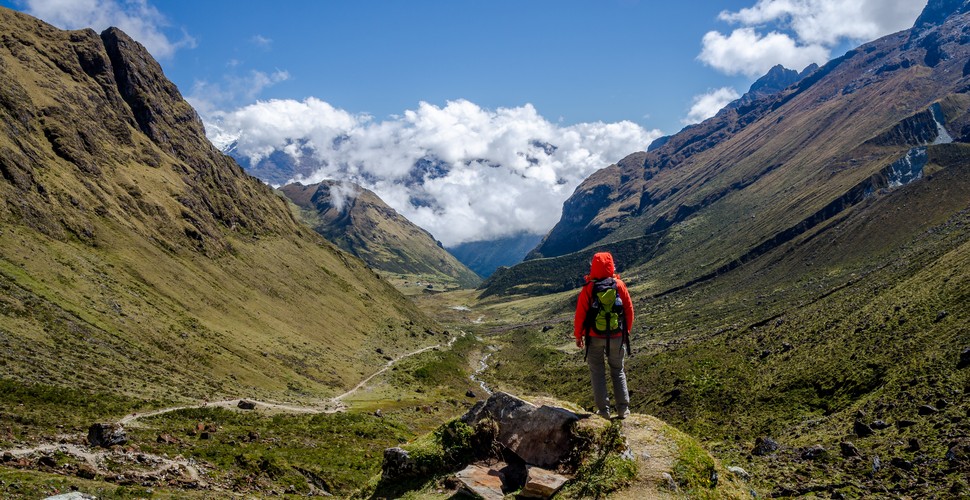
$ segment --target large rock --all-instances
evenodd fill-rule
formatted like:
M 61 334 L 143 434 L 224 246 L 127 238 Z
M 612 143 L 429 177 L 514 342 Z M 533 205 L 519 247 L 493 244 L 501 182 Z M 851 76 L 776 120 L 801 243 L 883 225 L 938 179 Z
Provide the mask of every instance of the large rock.
M 411 458 L 406 450 L 398 447 L 386 448 L 384 454 L 384 459 L 382 465 L 382 479 L 387 480 L 393 480 L 413 476 L 416 472 L 416 465 L 414 459 Z
M 106 448 L 116 445 L 122 445 L 128 442 L 124 429 L 120 424 L 108 423 L 95 423 L 90 426 L 88 433 L 88 441 L 91 446 L 96 447 L 100 446 Z
M 566 458 L 572 448 L 570 429 L 572 423 L 580 420 L 578 415 L 565 409 L 548 406 L 539 407 L 503 392 L 497 392 L 484 402 L 479 402 L 462 417 L 462 421 L 471 425 L 486 417 L 496 422 L 499 428 L 497 441 L 520 457 L 528 464 L 546 468 L 552 468 Z

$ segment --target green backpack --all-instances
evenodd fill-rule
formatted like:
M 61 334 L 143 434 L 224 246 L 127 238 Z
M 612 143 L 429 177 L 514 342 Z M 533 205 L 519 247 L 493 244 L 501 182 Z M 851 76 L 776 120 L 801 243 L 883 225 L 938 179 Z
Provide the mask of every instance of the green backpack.
M 612 335 L 624 331 L 623 303 L 617 292 L 616 280 L 611 277 L 593 282 L 591 292 L 591 302 L 586 314 L 586 327 L 599 335 Z

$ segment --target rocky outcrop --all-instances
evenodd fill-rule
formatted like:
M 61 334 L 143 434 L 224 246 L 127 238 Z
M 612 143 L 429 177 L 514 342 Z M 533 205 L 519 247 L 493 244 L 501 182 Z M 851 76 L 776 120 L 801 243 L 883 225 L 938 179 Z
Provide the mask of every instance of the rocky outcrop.
M 435 433 L 443 444 L 456 428 L 490 429 L 491 445 L 477 440 L 470 445 L 476 452 L 487 451 L 487 457 L 470 458 L 467 462 L 446 464 L 447 471 L 428 469 L 429 461 L 416 455 L 427 455 L 427 448 L 414 456 L 403 447 L 385 449 L 382 484 L 396 485 L 406 478 L 411 479 L 449 472 L 453 474 L 443 483 L 475 497 L 499 499 L 514 491 L 522 498 L 551 498 L 563 488 L 570 489 L 568 496 L 589 496 L 594 490 L 583 490 L 589 479 L 585 474 L 600 474 L 600 472 L 582 472 L 600 467 L 616 467 L 617 462 L 629 464 L 636 476 L 610 490 L 595 489 L 600 495 L 627 486 L 618 492 L 629 498 L 653 498 L 664 492 L 679 489 L 701 491 L 718 498 L 746 498 L 747 492 L 737 483 L 737 474 L 731 474 L 710 458 L 688 464 L 680 458 L 685 454 L 706 455 L 693 439 L 653 417 L 634 414 L 623 420 L 609 421 L 586 412 L 567 409 L 569 405 L 543 398 L 533 403 L 503 392 L 497 392 L 484 401 L 480 401 L 458 420 L 446 424 Z M 599 477 L 595 488 L 609 488 L 604 479 Z M 692 478 L 703 478 L 703 484 L 694 484 Z M 454 450 L 444 450 L 444 455 L 449 457 Z M 700 463 L 703 470 L 693 470 Z
M 505 448 L 513 452 L 528 464 L 543 467 L 556 467 L 567 457 L 574 446 L 570 430 L 572 424 L 580 419 L 580 415 L 564 409 L 545 405 L 539 407 L 503 392 L 497 392 L 487 400 L 478 403 L 461 418 L 463 422 L 472 425 L 486 418 L 496 421 L 499 430 L 497 440 Z
M 87 438 L 90 445 L 94 447 L 99 447 L 108 448 L 115 445 L 122 445 L 127 443 L 127 436 L 124 429 L 120 424 L 106 423 L 95 423 L 90 426 Z

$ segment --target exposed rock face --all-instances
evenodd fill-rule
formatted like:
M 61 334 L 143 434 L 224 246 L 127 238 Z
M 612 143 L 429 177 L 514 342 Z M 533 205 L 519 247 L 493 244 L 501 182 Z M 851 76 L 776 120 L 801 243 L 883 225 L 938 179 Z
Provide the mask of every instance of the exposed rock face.
M 564 459 L 572 449 L 570 425 L 579 420 L 579 416 L 565 409 L 547 406 L 538 407 L 506 393 L 497 392 L 484 402 L 477 404 L 462 417 L 462 421 L 471 425 L 484 418 L 490 418 L 499 425 L 497 441 L 523 459 L 526 463 L 543 467 L 554 467 Z
M 921 30 L 927 29 L 941 24 L 949 17 L 959 14 L 970 12 L 970 1 L 966 0 L 929 0 L 927 5 L 914 24 L 914 28 Z

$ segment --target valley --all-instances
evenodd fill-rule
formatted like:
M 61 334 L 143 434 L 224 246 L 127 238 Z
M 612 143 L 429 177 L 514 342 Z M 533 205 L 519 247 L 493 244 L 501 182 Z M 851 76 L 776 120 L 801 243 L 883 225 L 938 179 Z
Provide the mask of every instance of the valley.
M 338 181 L 270 188 L 209 142 L 199 116 L 143 46 L 118 29 L 62 31 L 18 11 L 0 10 L 0 305 L 0 497 L 41 498 L 74 491 L 102 498 L 231 498 L 235 497 L 452 498 L 463 488 L 458 476 L 472 459 L 527 464 L 510 443 L 500 444 L 497 418 L 477 419 L 488 404 L 531 405 L 571 419 L 567 434 L 577 442 L 552 466 L 567 480 L 560 497 L 673 498 L 969 498 L 970 494 L 970 64 L 970 1 L 932 0 L 912 28 L 866 43 L 825 64 L 798 71 L 777 67 L 716 115 L 595 171 L 565 201 L 560 221 L 541 239 L 531 233 L 455 247 L 466 263 L 367 189 Z M 594 418 L 588 368 L 572 336 L 577 293 L 597 251 L 612 251 L 637 311 L 626 367 L 633 415 L 627 421 Z M 394 477 L 391 448 L 400 450 L 406 475 Z M 554 153 L 556 145 L 533 141 L 532 147 Z

